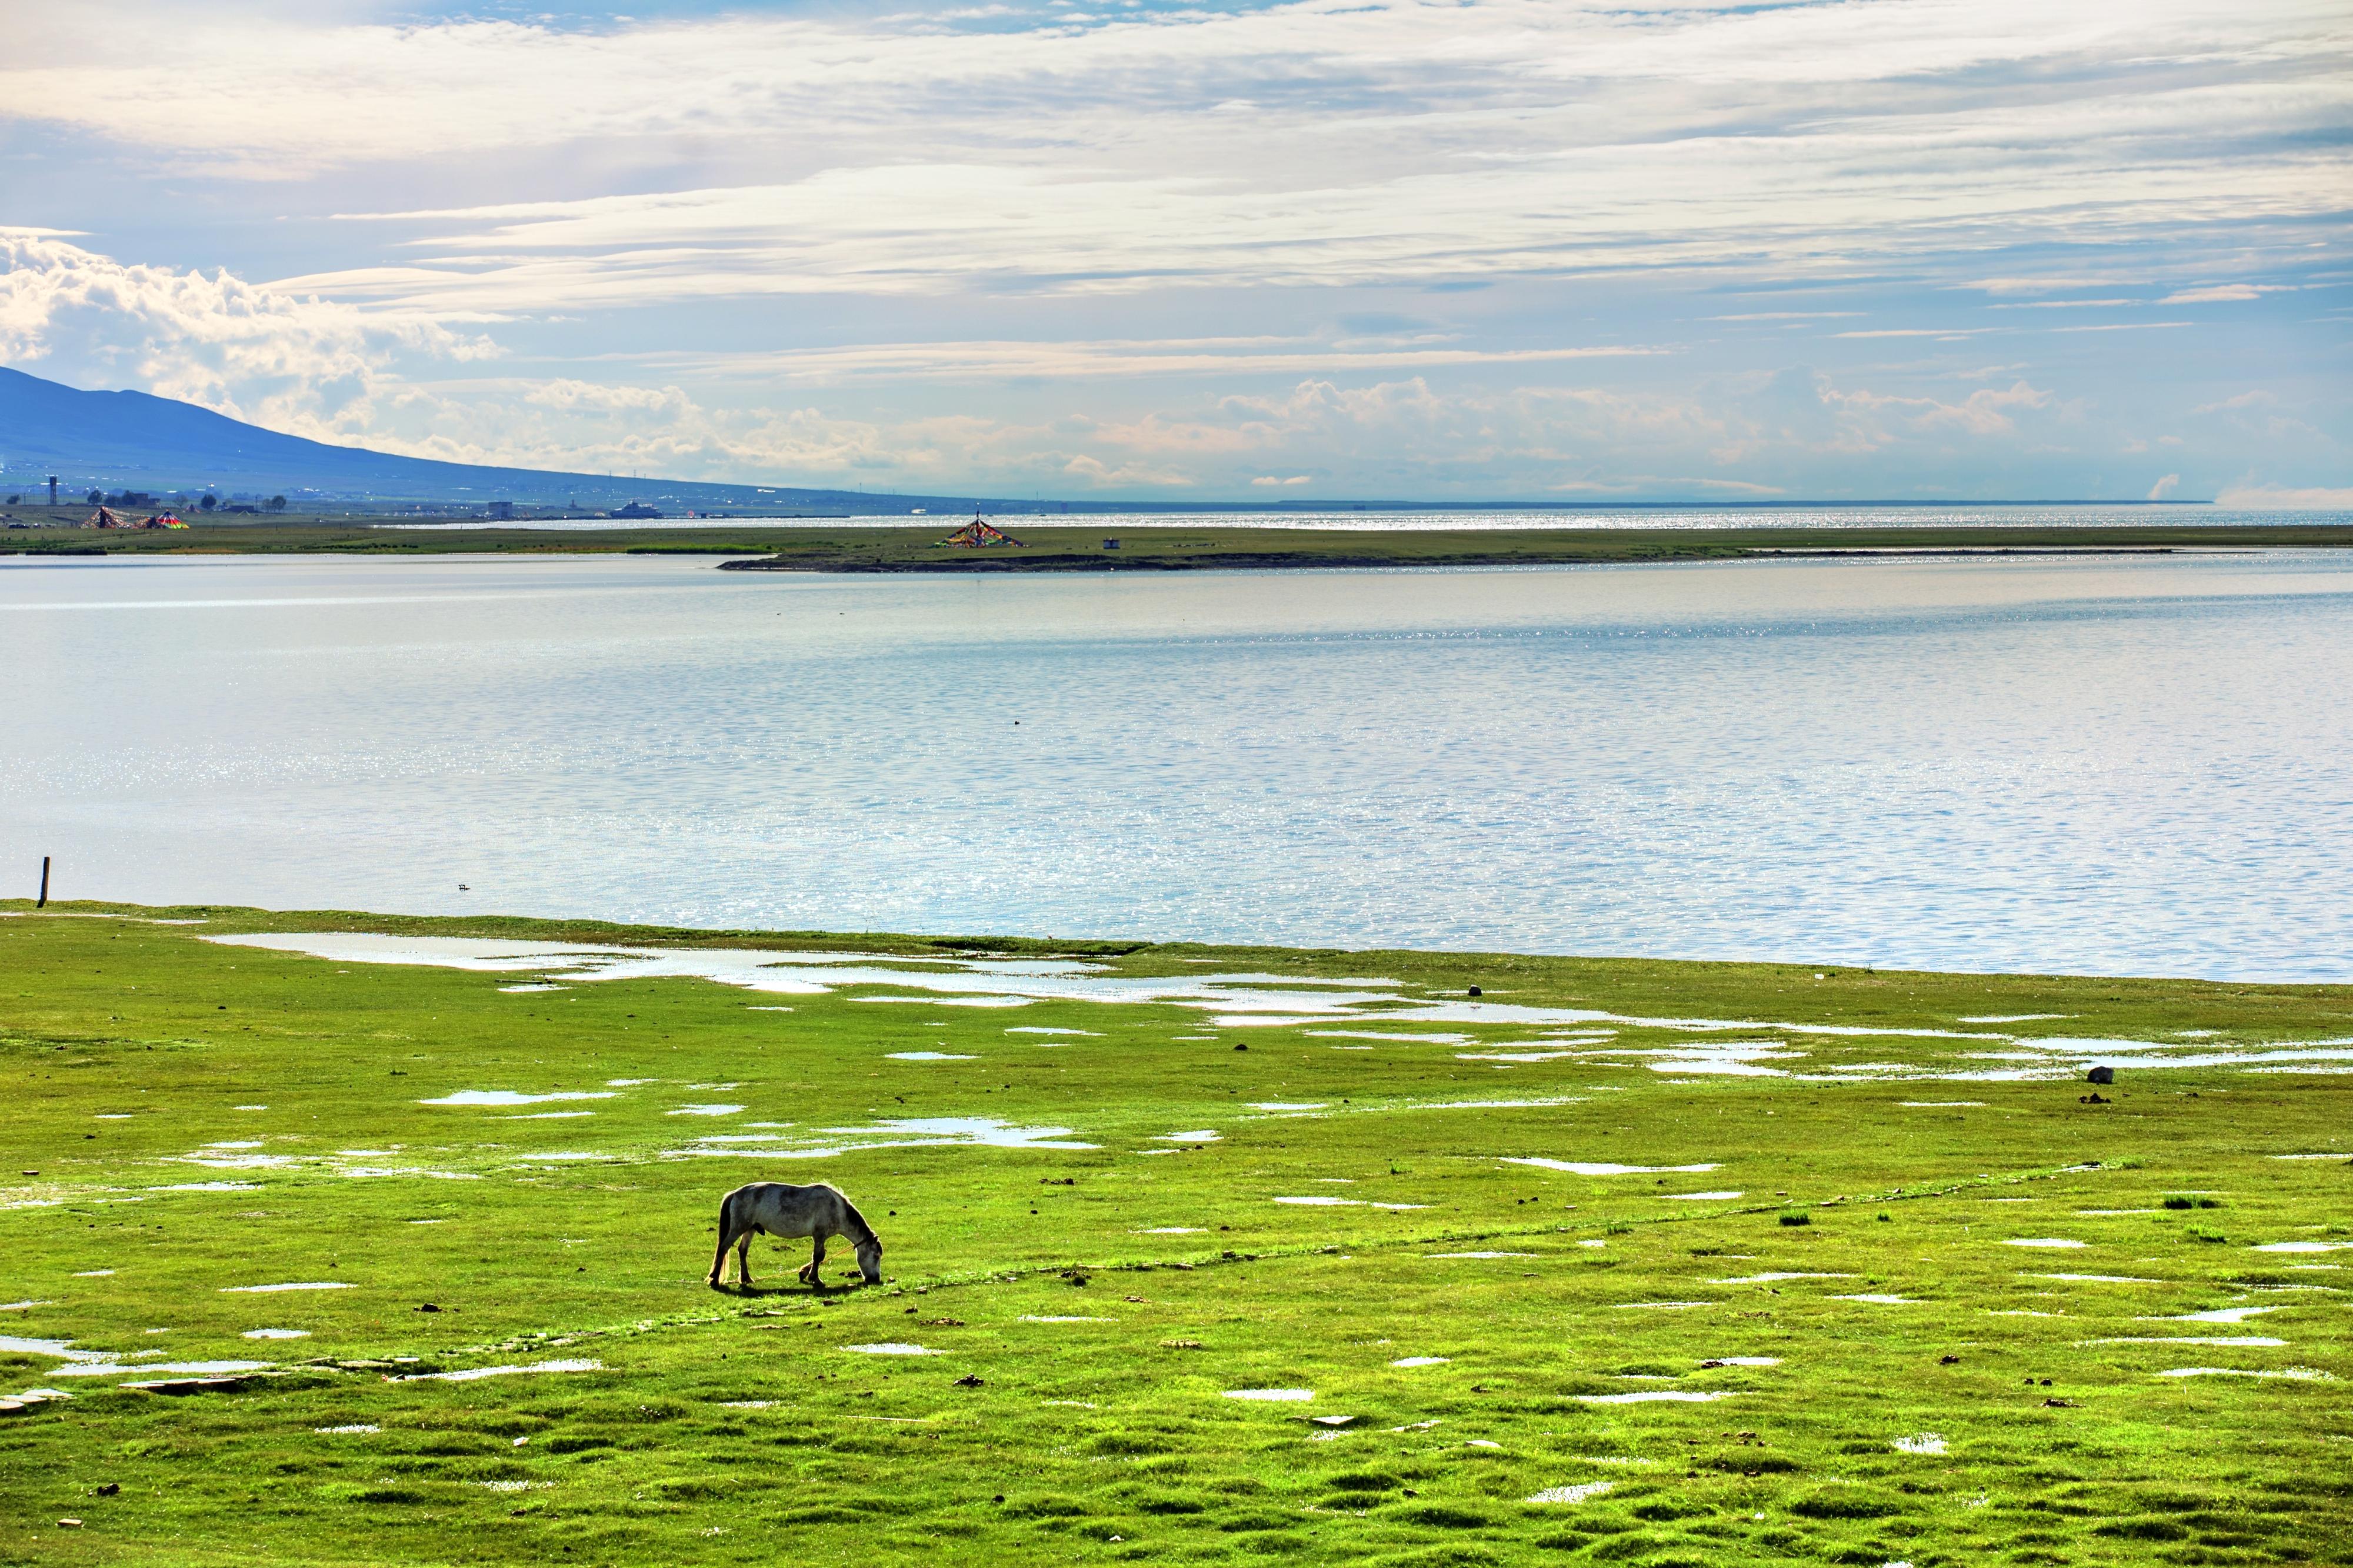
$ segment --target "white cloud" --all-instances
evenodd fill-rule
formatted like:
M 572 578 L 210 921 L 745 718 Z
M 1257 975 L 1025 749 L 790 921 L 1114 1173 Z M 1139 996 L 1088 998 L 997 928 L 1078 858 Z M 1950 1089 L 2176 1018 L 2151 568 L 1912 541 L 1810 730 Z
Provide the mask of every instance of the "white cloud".
M 1184 397 L 1124 416 L 1076 410 L 1033 418 L 948 415 L 871 419 L 814 404 L 786 409 L 710 407 L 677 386 L 617 387 L 577 381 L 490 381 L 378 387 L 372 401 L 376 446 L 445 460 L 709 479 L 1008 493 L 1174 490 L 1213 497 L 1316 486 L 1350 494 L 1655 494 L 1756 496 L 1787 493 L 1823 457 L 1904 473 L 1915 456 L 2005 447 L 2025 439 L 2021 420 L 2056 416 L 2056 399 L 2022 381 L 1952 402 L 1840 386 L 1814 372 L 1791 372 L 1762 383 L 1725 384 L 1707 397 L 1547 386 L 1446 393 L 1418 377 L 1354 385 L 1314 376 L 1279 393 Z
M 2303 510 L 2343 511 L 2353 510 L 2353 487 L 2289 487 L 2265 483 L 2247 483 L 2226 488 L 2215 498 L 2218 506 L 2251 510 Z
M 2155 482 L 2148 491 L 2146 499 L 2150 501 L 2157 501 L 2168 499 L 2178 489 L 2181 479 L 2179 474 L 2167 474 Z
M 2198 416 L 2223 412 L 2240 412 L 2275 406 L 2279 399 L 2270 391 L 2258 388 L 2235 395 L 2230 397 L 2197 406 L 2191 411 Z
M 333 441 L 367 428 L 369 400 L 397 354 L 477 360 L 495 352 L 488 342 L 406 316 L 365 314 L 351 306 L 297 297 L 243 281 L 222 270 L 214 274 L 120 262 L 64 242 L 19 231 L 0 233 L 0 359 L 76 384 L 130 384 L 279 429 Z
M 2266 293 L 2286 291 L 2289 286 L 2238 284 L 2211 286 L 2177 290 L 2158 302 L 2163 304 L 2178 304 L 2248 301 L 2258 299 Z
M 2198 0 L 2071 9 L 2031 0 L 1885 0 L 1870 5 L 1624 5 L 1533 0 L 1307 0 L 1237 10 L 1142 12 L 1091 22 L 995 16 L 969 31 L 927 17 L 735 14 L 567 29 L 545 23 L 302 24 L 225 5 L 157 39 L 103 4 L 52 8 L 21 27 L 0 75 L 0 114 L 115 146 L 147 167 L 276 183 L 332 174 L 354 191 L 415 189 L 421 168 L 455 190 L 563 191 L 573 199 L 491 202 L 385 218 L 393 241 L 422 237 L 409 261 L 330 267 L 301 280 L 336 298 L 491 313 L 781 293 L 937 293 L 978 287 L 1093 293 L 1178 286 L 1498 278 L 1672 267 L 1831 277 L 2058 242 L 2103 248 L 2334 217 L 2346 160 L 2330 139 L 2353 110 L 2353 71 L 2333 0 L 2285 0 L 2220 12 Z M 2090 286 L 1990 279 L 1987 290 Z M 234 103 L 235 112 L 190 114 L 189 102 Z M 667 190 L 658 170 L 703 176 Z
M 834 384 L 860 381 L 917 380 L 970 382 L 1016 376 L 1061 379 L 1294 374 L 1320 371 L 1417 370 L 1455 366 L 1531 366 L 1582 360 L 1650 357 L 1672 352 L 1654 346 L 1605 345 L 1527 348 L 1388 348 L 1296 337 L 1027 341 L 977 340 L 864 344 L 765 351 L 663 352 L 634 356 L 631 362 L 659 373 Z

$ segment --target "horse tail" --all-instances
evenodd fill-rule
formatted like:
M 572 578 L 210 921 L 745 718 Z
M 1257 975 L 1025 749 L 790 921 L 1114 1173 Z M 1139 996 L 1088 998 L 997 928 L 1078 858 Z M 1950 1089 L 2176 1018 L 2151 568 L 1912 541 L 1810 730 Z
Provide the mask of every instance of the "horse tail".
M 723 1198 L 719 1216 L 717 1247 L 709 1278 L 710 1283 L 716 1285 L 722 1277 L 729 1247 L 733 1238 L 733 1220 L 738 1194 L 732 1191 Z

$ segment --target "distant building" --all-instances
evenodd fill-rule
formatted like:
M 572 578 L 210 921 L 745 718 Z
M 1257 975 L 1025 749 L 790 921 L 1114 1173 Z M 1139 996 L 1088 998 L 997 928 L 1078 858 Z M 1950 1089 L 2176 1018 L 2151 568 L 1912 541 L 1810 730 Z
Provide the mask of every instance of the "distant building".
M 493 500 L 487 503 L 486 515 L 491 520 L 512 520 L 515 514 L 515 503 L 510 500 Z
M 639 520 L 663 518 L 664 513 L 642 502 L 634 500 L 611 511 L 608 515 L 613 518 Z

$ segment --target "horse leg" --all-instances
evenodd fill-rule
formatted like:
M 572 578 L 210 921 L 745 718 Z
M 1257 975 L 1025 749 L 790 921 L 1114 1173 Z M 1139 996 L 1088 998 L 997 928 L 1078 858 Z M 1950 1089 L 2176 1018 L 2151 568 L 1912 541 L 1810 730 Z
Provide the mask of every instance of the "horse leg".
M 802 1278 L 817 1289 L 823 1290 L 821 1268 L 826 1253 L 826 1236 L 821 1231 L 813 1237 L 813 1255 L 811 1260 L 800 1272 Z
M 755 1228 L 747 1228 L 742 1233 L 737 1244 L 737 1276 L 739 1287 L 747 1289 L 751 1288 L 752 1282 L 748 1270 L 748 1254 L 751 1242 L 758 1233 Z

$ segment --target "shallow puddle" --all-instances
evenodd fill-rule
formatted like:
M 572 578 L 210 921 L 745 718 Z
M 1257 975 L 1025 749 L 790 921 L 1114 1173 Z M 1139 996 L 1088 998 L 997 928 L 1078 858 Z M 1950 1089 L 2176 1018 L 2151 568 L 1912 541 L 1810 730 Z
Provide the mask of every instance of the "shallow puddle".
M 1624 1303 L 1614 1304 L 1618 1310 L 1677 1310 L 1711 1307 L 1720 1303 L 1707 1300 L 1663 1300 L 1656 1301 Z
M 1321 1026 L 1351 1020 L 1375 1028 L 1314 1028 L 1320 1036 L 1455 1045 L 1475 1044 L 1475 1037 L 1418 1026 L 1465 1024 L 1592 1035 L 1592 1026 L 1680 1030 L 1696 1034 L 1767 1032 L 1780 1040 L 1689 1041 L 1648 1050 L 1652 1070 L 1673 1075 L 1792 1076 L 1764 1062 L 1804 1058 L 1791 1038 L 1986 1041 L 2024 1047 L 2009 1055 L 2028 1067 L 1958 1074 L 1889 1064 L 1874 1069 L 1883 1075 L 1927 1079 L 2028 1079 L 2066 1076 L 2095 1057 L 2130 1056 L 2151 1066 L 2282 1064 L 2353 1059 L 2353 1040 L 2327 1040 L 2183 1055 L 2181 1043 L 2070 1037 L 2023 1039 L 2005 1032 L 1821 1024 L 1781 1020 L 1648 1016 L 1412 995 L 1396 980 L 1230 973 L 1128 977 L 1078 960 L 913 960 L 876 954 L 628 947 L 344 932 L 205 935 L 203 941 L 303 954 L 341 963 L 421 964 L 525 976 L 522 984 L 544 985 L 670 977 L 695 978 L 757 992 L 818 995 L 868 985 L 916 994 L 860 995 L 854 1000 L 963 1006 L 1015 1006 L 1041 1002 L 1167 1005 L 1205 1011 L 1219 1027 Z M 2051 1021 L 2022 1016 L 1986 1021 L 2011 1025 Z
M 1611 1491 L 1617 1483 L 1604 1480 L 1545 1489 L 1523 1500 L 1528 1504 L 1544 1505 L 1576 1505 Z
M 69 1377 L 164 1373 L 192 1376 L 215 1376 L 266 1370 L 276 1364 L 260 1361 L 217 1360 L 155 1363 L 152 1362 L 79 1362 L 55 1368 L 51 1376 Z
M 1099 1145 L 1068 1140 L 1072 1130 L 1062 1127 L 1017 1127 L 994 1118 L 946 1118 L 892 1119 L 868 1126 L 816 1129 L 803 1140 L 783 1140 L 789 1146 L 733 1147 L 738 1140 L 705 1138 L 687 1148 L 664 1152 L 663 1158 L 737 1156 L 784 1159 L 829 1158 L 871 1149 L 962 1147 L 1092 1151 Z
M 442 1097 L 418 1100 L 421 1105 L 442 1107 L 495 1107 L 507 1108 L 557 1101 L 598 1100 L 618 1098 L 615 1093 L 601 1091 L 578 1091 L 528 1094 L 509 1090 L 460 1090 Z
M 1535 1253 L 1506 1251 L 1468 1251 L 1444 1254 L 1423 1255 L 1429 1259 L 1493 1259 L 1532 1258 L 1540 1255 Z
M 595 1372 L 604 1370 L 601 1362 L 594 1360 L 570 1359 L 547 1361 L 530 1364 L 512 1364 L 406 1375 L 393 1380 L 399 1382 L 424 1381 L 467 1382 L 506 1375 Z
M 2280 1338 L 2265 1336 L 2222 1336 L 2202 1337 L 2166 1336 L 2124 1336 L 2095 1339 L 2077 1342 L 2078 1345 L 2133 1344 L 2183 1345 L 2219 1348 L 2275 1348 L 2286 1345 L 2289 1342 Z

